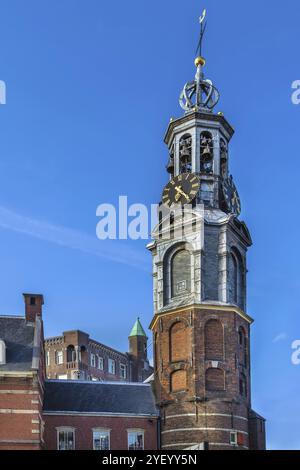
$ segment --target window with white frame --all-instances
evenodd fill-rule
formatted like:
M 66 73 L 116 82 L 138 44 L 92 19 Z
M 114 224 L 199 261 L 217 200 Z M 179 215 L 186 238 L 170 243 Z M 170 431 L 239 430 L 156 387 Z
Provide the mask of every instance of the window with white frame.
M 121 378 L 126 379 L 127 377 L 127 368 L 125 364 L 121 363 L 120 366 L 120 374 Z
M 98 369 L 103 370 L 104 368 L 104 362 L 103 358 L 104 357 L 98 356 Z
M 46 354 L 46 366 L 50 366 L 50 351 L 47 351 Z
M 115 375 L 116 367 L 115 360 L 109 358 L 108 361 L 108 372 L 111 374 Z
M 63 351 L 59 350 L 61 351 L 56 351 L 55 354 L 55 360 L 57 365 L 63 364 Z
M 128 437 L 128 450 L 144 450 L 144 431 L 139 429 L 129 429 L 128 431 L 127 429 Z
M 237 444 L 237 432 L 233 431 L 235 432 L 230 432 L 230 444 L 234 446 L 238 445 Z
M 96 355 L 92 353 L 91 354 L 90 359 L 90 363 L 91 367 L 96 367 Z
M 110 430 L 108 429 L 93 429 L 93 449 L 96 450 L 110 450 Z
M 75 448 L 75 428 L 61 427 L 57 429 L 57 449 L 60 450 L 74 450 Z

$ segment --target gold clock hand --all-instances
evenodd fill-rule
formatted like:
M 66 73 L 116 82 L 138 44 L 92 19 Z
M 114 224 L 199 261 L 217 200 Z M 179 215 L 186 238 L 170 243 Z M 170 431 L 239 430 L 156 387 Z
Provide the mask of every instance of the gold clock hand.
M 178 193 L 179 194 L 185 197 L 187 199 L 185 200 L 189 200 L 189 196 L 180 188 L 182 187 L 178 187 L 179 186 L 175 187 L 175 188 Z M 179 198 L 178 196 L 178 198 L 177 201 Z

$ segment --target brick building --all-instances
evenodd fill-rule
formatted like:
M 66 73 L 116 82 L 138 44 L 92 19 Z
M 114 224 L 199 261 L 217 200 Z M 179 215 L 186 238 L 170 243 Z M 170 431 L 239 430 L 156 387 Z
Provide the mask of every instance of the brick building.
M 38 450 L 44 447 L 43 433 L 44 425 L 42 409 L 43 405 L 44 385 L 45 370 L 43 344 L 43 325 L 41 317 L 41 306 L 43 302 L 43 297 L 39 295 L 24 294 L 25 306 L 25 317 L 11 316 L 0 316 L 0 449 L 21 450 Z
M 139 320 L 135 324 L 129 338 L 131 348 L 127 356 L 95 342 L 88 344 L 87 351 L 91 354 L 95 346 L 105 348 L 110 357 L 119 357 L 123 360 L 127 359 L 131 375 L 126 382 L 121 382 L 122 376 L 115 377 L 113 382 L 83 380 L 45 380 L 45 358 L 42 315 L 43 295 L 24 294 L 25 306 L 25 316 L 0 316 L 0 450 L 37 450 L 94 449 L 98 450 L 117 449 L 158 449 L 158 414 L 151 385 L 147 384 L 129 382 L 135 376 L 141 380 L 144 372 L 144 364 L 140 365 L 139 360 L 147 361 L 147 338 Z M 89 335 L 81 336 L 81 332 L 72 333 L 72 344 L 76 343 L 74 339 L 79 338 L 79 345 Z M 102 380 L 108 376 L 100 376 Z M 147 374 L 152 371 L 150 367 Z
M 114 381 L 141 382 L 145 380 L 153 372 L 153 368 L 149 365 L 149 361 L 147 355 L 147 337 L 138 317 L 129 336 L 129 353 L 123 353 L 90 338 L 89 334 L 78 330 L 66 331 L 60 336 L 45 339 L 46 371 L 47 378 L 56 379 L 103 380 Z
M 152 450 L 157 449 L 157 438 L 158 412 L 155 405 L 155 401 L 151 386 L 146 384 L 107 382 L 91 382 L 51 380 L 45 382 L 45 397 L 43 414 L 45 422 L 45 447 L 50 450 L 59 449 L 75 449 L 79 450 L 90 449 L 109 450 L 130 449 L 135 450 L 139 449 Z

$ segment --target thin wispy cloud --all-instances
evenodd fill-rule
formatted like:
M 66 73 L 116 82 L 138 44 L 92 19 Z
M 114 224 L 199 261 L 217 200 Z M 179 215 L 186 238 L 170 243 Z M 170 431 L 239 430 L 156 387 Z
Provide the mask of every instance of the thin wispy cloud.
M 288 337 L 286 333 L 283 332 L 274 337 L 272 341 L 273 343 L 277 343 L 283 341 L 285 341 L 287 338 Z
M 17 213 L 0 205 L 0 228 L 6 229 L 61 246 L 105 259 L 110 261 L 119 263 L 134 267 L 148 272 L 150 265 L 144 253 L 137 249 L 135 250 L 128 246 L 126 242 L 122 242 L 118 240 L 99 240 L 96 238 L 83 232 L 62 226 L 52 224 L 46 221 L 31 218 Z

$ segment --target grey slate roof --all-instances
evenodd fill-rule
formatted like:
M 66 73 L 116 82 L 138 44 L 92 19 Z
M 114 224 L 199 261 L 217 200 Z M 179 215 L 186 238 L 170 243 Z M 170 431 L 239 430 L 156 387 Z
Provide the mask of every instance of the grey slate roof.
M 0 316 L 0 339 L 4 341 L 6 345 L 6 364 L 0 366 L 0 371 L 31 371 L 33 354 L 34 332 L 34 325 L 27 324 L 24 317 L 11 317 Z
M 129 383 L 111 382 L 86 382 L 74 380 L 47 380 L 45 383 L 44 412 L 76 412 L 118 414 L 147 415 L 157 416 L 157 411 L 155 405 L 154 396 L 150 385 Z

